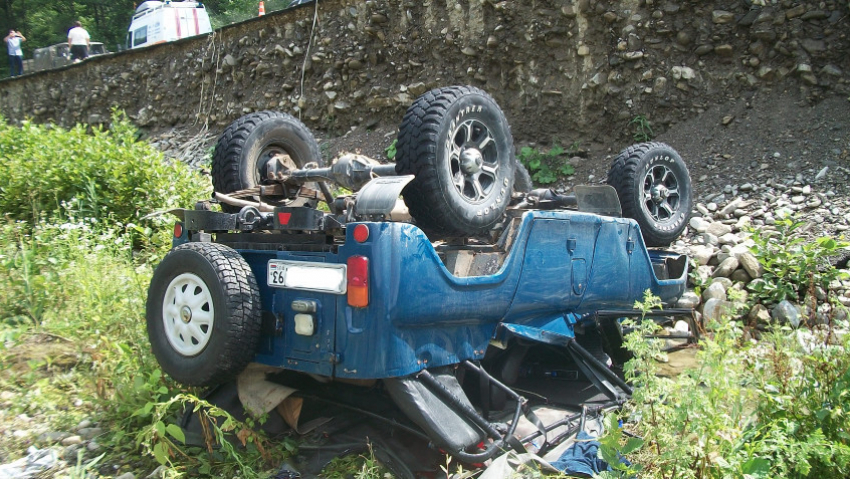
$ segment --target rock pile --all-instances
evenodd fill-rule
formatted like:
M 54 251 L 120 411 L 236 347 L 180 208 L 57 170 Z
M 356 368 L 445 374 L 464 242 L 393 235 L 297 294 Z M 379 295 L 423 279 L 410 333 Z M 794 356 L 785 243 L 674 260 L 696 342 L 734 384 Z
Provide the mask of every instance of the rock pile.
M 690 283 L 699 293 L 688 291 L 679 302 L 677 306 L 697 309 L 705 321 L 720 320 L 723 315 L 743 316 L 750 325 L 765 326 L 772 322 L 797 326 L 810 319 L 819 324 L 825 323 L 832 317 L 845 318 L 845 312 L 826 303 L 827 295 L 834 297 L 844 306 L 850 306 L 850 280 L 834 280 L 829 285 L 829 292 L 817 287 L 813 289 L 816 301 L 808 295 L 802 303 L 784 300 L 776 304 L 757 304 L 748 311 L 741 311 L 736 303 L 743 303 L 753 292 L 765 290 L 764 269 L 750 249 L 755 246 L 754 235 L 764 238 L 784 234 L 810 242 L 826 235 L 839 237 L 850 228 L 850 200 L 831 191 L 820 192 L 804 181 L 801 174 L 785 182 L 771 180 L 761 186 L 747 184 L 728 188 L 726 193 L 707 195 L 704 201 L 698 202 L 689 223 L 689 232 L 674 246 L 692 257 L 694 268 Z M 791 233 L 785 224 L 787 220 L 801 223 Z M 813 315 L 811 309 L 816 304 L 817 314 Z

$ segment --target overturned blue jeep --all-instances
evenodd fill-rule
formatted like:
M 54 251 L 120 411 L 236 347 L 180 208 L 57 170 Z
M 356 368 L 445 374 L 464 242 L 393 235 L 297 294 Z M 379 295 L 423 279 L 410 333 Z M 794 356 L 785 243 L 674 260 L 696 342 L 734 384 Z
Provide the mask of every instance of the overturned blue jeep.
M 692 314 L 671 307 L 686 289 L 687 257 L 661 248 L 681 235 L 692 206 L 690 177 L 681 157 L 665 143 L 643 143 L 626 148 L 612 161 L 606 185 L 575 187 L 571 195 L 532 189 L 527 171 L 516 161 L 510 127 L 493 98 L 474 87 L 445 87 L 423 94 L 407 111 L 398 131 L 396 164 L 384 165 L 359 155 L 346 155 L 324 168 L 319 148 L 310 131 L 294 117 L 278 112 L 256 112 L 238 119 L 223 132 L 215 148 L 212 169 L 214 198 L 177 211 L 172 250 L 157 267 L 151 282 L 147 307 L 147 329 L 154 354 L 166 373 L 185 385 L 210 386 L 234 379 L 252 362 L 330 382 L 361 384 L 386 396 L 404 413 L 407 429 L 417 431 L 436 447 L 470 463 L 479 463 L 508 448 L 523 448 L 514 431 L 521 415 L 533 420 L 544 437 L 551 428 L 538 422 L 529 408 L 528 390 L 516 386 L 535 375 L 562 389 L 573 387 L 563 377 L 581 375 L 611 402 L 621 401 L 632 392 L 616 369 L 623 359 L 621 318 L 637 315 L 632 305 L 649 291 L 665 303 L 663 317 Z

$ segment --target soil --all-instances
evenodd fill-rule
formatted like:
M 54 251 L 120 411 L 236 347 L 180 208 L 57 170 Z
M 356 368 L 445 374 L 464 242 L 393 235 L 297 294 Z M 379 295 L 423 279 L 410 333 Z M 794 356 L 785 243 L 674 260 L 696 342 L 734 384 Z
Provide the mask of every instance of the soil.
M 811 183 L 824 166 L 833 172 L 839 167 L 850 168 L 850 98 L 832 95 L 812 105 L 797 92 L 765 89 L 747 96 L 715 105 L 687 121 L 675 124 L 654 139 L 670 145 L 678 151 L 688 166 L 699 201 L 720 193 L 727 185 L 764 184 L 769 178 L 782 183 L 794 178 L 801 183 Z M 343 135 L 318 139 L 327 162 L 342 152 L 356 152 L 381 160 L 386 159 L 385 149 L 395 140 L 397 130 L 392 127 L 379 127 L 371 130 L 355 129 Z M 607 143 L 582 143 L 582 156 L 571 161 L 576 167 L 576 174 L 555 187 L 566 189 L 572 184 L 604 183 L 611 157 L 625 147 L 618 138 L 619 134 L 613 133 Z M 850 194 L 850 188 L 841 175 L 827 175 L 823 182 L 837 194 Z M 535 138 L 515 138 L 516 145 L 534 144 Z

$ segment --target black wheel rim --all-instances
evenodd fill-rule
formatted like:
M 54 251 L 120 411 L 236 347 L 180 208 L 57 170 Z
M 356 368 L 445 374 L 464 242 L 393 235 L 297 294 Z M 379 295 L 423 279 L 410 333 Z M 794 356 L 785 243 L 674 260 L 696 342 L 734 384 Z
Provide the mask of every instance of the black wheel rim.
M 644 176 L 642 192 L 643 196 L 642 207 L 645 213 L 656 222 L 662 223 L 671 219 L 678 213 L 681 199 L 679 189 L 679 181 L 675 173 L 665 165 L 658 164 L 649 168 Z
M 473 119 L 469 119 L 458 125 L 450 134 L 447 146 L 448 159 L 453 185 L 460 195 L 470 203 L 483 203 L 497 186 L 497 179 L 500 167 L 499 162 L 500 154 L 497 141 L 488 127 L 480 121 Z

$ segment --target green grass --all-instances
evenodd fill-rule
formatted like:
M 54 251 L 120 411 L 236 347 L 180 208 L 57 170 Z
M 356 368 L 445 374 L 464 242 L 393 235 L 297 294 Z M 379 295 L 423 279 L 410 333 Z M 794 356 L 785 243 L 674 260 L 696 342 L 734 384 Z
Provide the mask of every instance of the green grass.
M 274 447 L 261 447 L 264 440 L 251 423 L 243 423 L 209 407 L 212 453 L 179 442 L 174 423 L 184 406 L 199 407 L 204 404 L 193 393 L 164 377 L 150 351 L 145 328 L 145 299 L 154 264 L 170 249 L 171 217 L 144 218 L 149 212 L 191 204 L 199 197 L 207 196 L 208 180 L 177 162 L 167 161 L 151 146 L 136 141 L 136 132 L 121 114 L 114 115 L 112 130 L 87 132 L 85 126 L 67 130 L 52 126 L 25 124 L 19 128 L 0 123 L 0 204 L 6 214 L 0 221 L 0 267 L 5 273 L 0 285 L 0 430 L 17 431 L 17 436 L 0 434 L 0 464 L 25 456 L 30 444 L 42 448 L 55 445 L 41 436 L 48 432 L 73 432 L 82 420 L 92 420 L 104 432 L 95 440 L 103 447 L 95 453 L 84 449 L 63 474 L 73 478 L 92 474 L 108 477 L 130 471 L 143 478 L 163 463 L 168 476 L 266 477 L 274 461 L 294 450 L 291 441 L 281 441 Z M 238 451 L 223 444 L 236 435 L 247 442 Z

